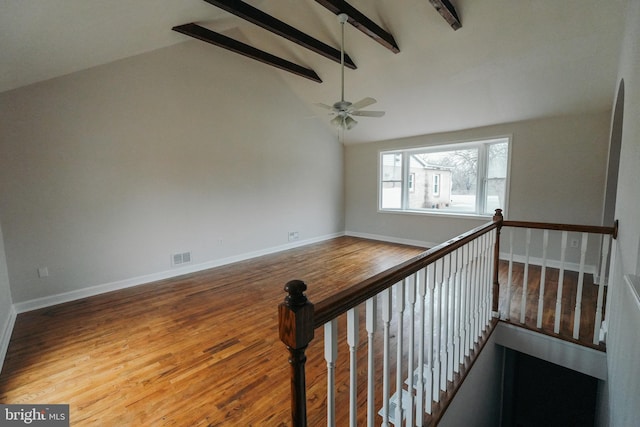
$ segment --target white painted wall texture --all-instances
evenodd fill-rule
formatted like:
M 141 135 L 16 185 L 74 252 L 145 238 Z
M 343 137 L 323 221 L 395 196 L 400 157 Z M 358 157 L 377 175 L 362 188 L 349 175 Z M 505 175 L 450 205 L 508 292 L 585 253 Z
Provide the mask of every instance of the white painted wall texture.
M 3 241 L 3 236 L 1 226 L 0 228 L 0 369 L 1 371 L 5 355 L 7 350 L 15 319 L 15 313 L 13 309 L 9 278 L 6 263 L 6 256 Z
M 13 301 L 18 303 L 172 270 L 171 253 L 191 251 L 194 265 L 288 244 L 288 231 L 298 231 L 301 241 L 332 235 L 344 230 L 343 147 L 326 127 L 314 120 L 286 119 L 314 113 L 288 90 L 278 72 L 226 51 L 214 51 L 204 43 L 192 41 L 0 94 L 0 214 Z M 49 277 L 38 278 L 37 268 L 48 267 Z
M 504 355 L 504 348 L 496 344 L 493 335 L 486 344 L 446 412 L 438 426 L 445 427 L 472 426 L 477 427 L 492 427 L 500 425 L 502 405 L 502 375 Z
M 519 122 L 454 132 L 347 146 L 345 159 L 346 169 L 346 228 L 348 232 L 389 236 L 435 243 L 441 243 L 491 219 L 473 219 L 411 214 L 385 213 L 378 211 L 378 156 L 381 151 L 510 135 L 512 136 L 511 173 L 507 218 L 520 220 L 598 225 L 601 221 L 610 116 L 610 112 L 604 112 Z
M 624 279 L 625 274 L 640 275 L 640 200 L 638 186 L 640 182 L 640 83 L 640 1 L 630 1 L 629 6 L 619 72 L 619 80 L 624 80 L 625 94 L 621 156 L 615 214 L 620 224 L 620 233 L 617 241 L 611 282 L 608 295 L 609 331 L 607 346 L 608 369 L 609 425 L 613 427 L 637 425 L 640 415 L 640 308 L 636 303 Z

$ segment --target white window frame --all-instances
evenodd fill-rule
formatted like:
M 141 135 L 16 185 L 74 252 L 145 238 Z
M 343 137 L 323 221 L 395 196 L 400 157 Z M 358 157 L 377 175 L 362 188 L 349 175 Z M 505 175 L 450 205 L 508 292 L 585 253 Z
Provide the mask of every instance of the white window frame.
M 485 218 L 493 216 L 493 212 L 486 212 L 486 201 L 488 165 L 488 147 L 493 144 L 506 142 L 508 146 L 506 179 L 503 211 L 505 217 L 508 209 L 512 147 L 512 135 L 504 135 L 480 139 L 456 142 L 451 142 L 401 149 L 379 151 L 378 204 L 378 211 L 386 213 L 402 213 L 447 216 L 480 217 Z M 415 153 L 440 152 L 469 149 L 478 148 L 478 154 L 476 192 L 476 206 L 474 212 L 452 211 L 445 211 L 437 209 L 424 208 L 420 209 L 409 209 L 409 192 L 408 183 L 410 155 Z M 402 154 L 403 163 L 401 208 L 382 208 L 382 159 L 384 154 Z
M 437 173 L 433 175 L 433 195 L 436 196 L 440 196 L 440 195 L 440 194 L 441 174 Z

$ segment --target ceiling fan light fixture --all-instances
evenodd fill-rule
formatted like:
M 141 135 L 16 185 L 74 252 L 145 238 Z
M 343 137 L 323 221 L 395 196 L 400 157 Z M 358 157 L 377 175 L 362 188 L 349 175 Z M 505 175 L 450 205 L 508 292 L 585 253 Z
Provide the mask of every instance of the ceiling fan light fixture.
M 348 130 L 352 129 L 358 123 L 356 120 L 349 116 L 346 116 L 344 120 L 344 126 L 342 126 Z
M 358 122 L 350 116 L 346 115 L 338 115 L 332 119 L 330 123 L 337 128 L 341 128 L 347 130 L 349 130 L 356 126 Z

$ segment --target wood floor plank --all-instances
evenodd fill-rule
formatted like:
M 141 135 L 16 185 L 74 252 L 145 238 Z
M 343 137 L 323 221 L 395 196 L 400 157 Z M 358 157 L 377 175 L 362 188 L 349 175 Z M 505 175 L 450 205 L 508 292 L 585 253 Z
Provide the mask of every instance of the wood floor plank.
M 126 289 L 18 315 L 0 380 L 0 403 L 70 403 L 72 426 L 169 426 L 277 426 L 290 424 L 290 401 L 288 353 L 278 338 L 277 306 L 284 298 L 283 284 L 295 278 L 304 280 L 309 287 L 307 294 L 311 301 L 318 301 L 352 283 L 356 283 L 417 255 L 424 249 L 349 237 L 343 237 L 222 267 Z M 323 329 L 319 328 L 307 351 L 309 425 L 326 425 L 326 365 L 323 348 Z M 358 354 L 359 404 L 358 422 L 363 424 L 366 414 L 366 338 L 363 308 L 360 312 L 361 337 Z M 337 370 L 337 399 L 348 399 L 348 350 L 345 343 L 346 322 L 343 317 L 339 321 L 340 346 Z M 572 311 L 576 297 L 566 276 L 562 332 L 572 327 Z M 553 316 L 548 312 L 555 309 L 555 295 L 545 295 L 544 327 L 553 329 Z M 517 286 L 512 293 L 512 318 L 519 318 L 519 295 Z M 348 418 L 347 405 L 337 405 L 338 425 L 345 425 Z M 585 306 L 595 299 L 594 286 L 585 283 Z M 558 276 L 547 270 L 547 290 L 552 293 Z M 535 325 L 536 308 L 527 305 L 527 325 Z M 530 284 L 527 302 L 537 302 L 537 288 Z M 506 283 L 505 265 L 500 263 L 501 283 Z M 376 354 L 376 371 L 382 371 L 381 354 Z M 378 390 L 375 407 L 381 407 L 381 394 Z M 530 278 L 533 283 L 536 276 L 531 268 Z M 583 326 L 583 333 L 589 334 L 588 326 Z M 381 344 L 379 331 L 374 339 Z M 394 342 L 390 352 L 395 359 Z
M 139 286 L 18 315 L 0 380 L 0 401 L 4 403 L 70 403 L 72 425 L 177 426 L 217 425 L 268 426 L 289 425 L 290 410 L 287 351 L 278 338 L 277 306 L 284 298 L 284 284 L 295 277 L 303 280 L 310 286 L 307 294 L 312 301 L 319 300 L 351 283 L 358 282 L 417 255 L 424 249 L 349 237 L 342 237 L 324 242 L 176 278 Z M 317 413 L 323 399 L 311 383 L 310 408 Z M 315 340 L 310 351 L 322 355 L 321 340 Z M 322 357 L 312 356 L 313 364 L 325 366 Z

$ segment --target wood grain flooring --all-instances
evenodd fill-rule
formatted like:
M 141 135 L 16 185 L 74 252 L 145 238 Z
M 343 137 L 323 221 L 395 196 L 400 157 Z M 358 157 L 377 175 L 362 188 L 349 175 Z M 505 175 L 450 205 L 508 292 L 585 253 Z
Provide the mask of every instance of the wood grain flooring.
M 70 403 L 71 425 L 79 426 L 277 426 L 290 424 L 290 410 L 288 352 L 278 338 L 277 307 L 284 297 L 283 284 L 295 278 L 304 280 L 309 287 L 307 295 L 313 303 L 338 290 L 383 271 L 422 252 L 419 248 L 348 237 L 343 237 L 214 269 L 101 295 L 18 315 L 0 380 L 0 403 Z M 307 350 L 307 394 L 310 426 L 325 425 L 326 380 L 321 327 Z M 359 426 L 366 417 L 366 334 L 362 330 L 359 348 Z M 337 369 L 337 402 L 348 400 L 347 370 L 348 358 L 346 348 L 340 348 Z M 337 409 L 338 425 L 347 425 L 348 405 L 340 404 Z M 345 321 L 339 319 L 340 343 L 344 343 Z M 506 283 L 505 265 L 501 264 L 501 283 Z M 534 308 L 528 308 L 528 318 L 535 323 Z M 380 355 L 376 354 L 376 370 L 381 371 Z M 376 411 L 380 406 L 381 397 L 378 389 Z M 545 314 L 545 327 L 549 327 L 549 316 Z M 511 297 L 519 301 L 516 290 Z M 365 319 L 361 309 L 361 327 Z
M 513 284 L 511 294 L 510 314 L 507 322 L 569 341 L 604 351 L 607 347 L 603 342 L 594 346 L 593 342 L 598 286 L 594 284 L 594 278 L 592 274 L 585 274 L 583 283 L 581 313 L 579 336 L 577 340 L 573 339 L 574 317 L 577 297 L 578 279 L 578 273 L 573 271 L 564 271 L 563 287 L 561 299 L 560 329 L 559 334 L 554 334 L 554 326 L 556 314 L 556 302 L 558 287 L 559 270 L 554 268 L 546 268 L 543 299 L 542 328 L 537 329 L 538 303 L 540 286 L 541 266 L 530 265 L 528 273 L 525 315 L 524 325 L 520 323 L 523 286 L 524 265 L 520 263 L 514 263 L 512 277 Z M 508 261 L 501 261 L 499 269 L 500 295 L 499 305 L 502 312 L 506 311 L 506 289 L 508 281 Z M 606 286 L 604 290 L 603 309 L 606 304 Z
M 0 379 L 0 403 L 70 403 L 71 423 L 76 426 L 200 426 L 277 426 L 290 424 L 288 352 L 277 336 L 277 306 L 284 298 L 283 284 L 296 277 L 303 280 L 310 286 L 307 294 L 311 301 L 318 301 L 335 291 L 385 270 L 418 254 L 423 249 L 349 237 L 344 237 L 164 281 L 139 286 L 18 315 Z M 325 363 L 322 357 L 322 340 L 317 338 L 309 348 L 309 378 L 314 378 L 314 369 L 324 370 Z M 325 394 L 317 393 L 314 381 L 309 381 L 309 411 L 321 412 Z

